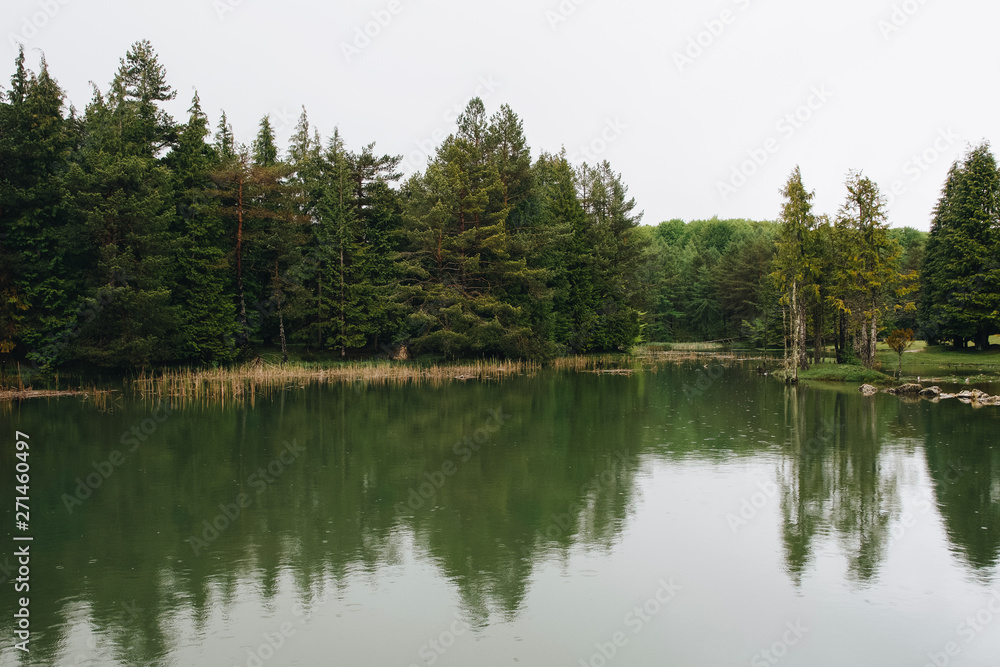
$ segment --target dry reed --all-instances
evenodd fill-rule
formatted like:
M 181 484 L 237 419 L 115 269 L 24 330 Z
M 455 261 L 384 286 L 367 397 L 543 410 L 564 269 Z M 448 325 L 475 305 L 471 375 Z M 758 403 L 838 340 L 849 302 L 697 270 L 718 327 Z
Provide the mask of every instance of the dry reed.
M 253 401 L 257 395 L 292 388 L 301 388 L 313 384 L 329 385 L 333 384 L 386 385 L 413 383 L 426 383 L 436 386 L 449 382 L 470 380 L 485 381 L 499 380 L 509 376 L 533 373 L 540 367 L 538 363 L 522 361 L 482 361 L 424 366 L 399 361 L 371 363 L 347 363 L 323 367 L 298 364 L 270 364 L 259 361 L 232 368 L 210 369 L 172 369 L 141 374 L 130 383 L 133 391 L 142 396 L 189 400 Z

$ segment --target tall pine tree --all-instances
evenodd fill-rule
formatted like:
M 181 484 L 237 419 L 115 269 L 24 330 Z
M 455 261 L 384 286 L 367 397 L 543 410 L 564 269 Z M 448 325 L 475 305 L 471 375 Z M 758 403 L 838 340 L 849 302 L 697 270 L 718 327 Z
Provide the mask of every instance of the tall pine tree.
M 989 346 L 989 336 L 1000 331 L 1000 192 L 1000 176 L 995 159 L 987 142 L 969 151 L 964 160 L 953 165 L 936 208 L 926 248 L 922 273 L 920 310 L 926 338 L 930 340 L 951 340 L 956 347 L 964 347 L 969 340 L 974 340 L 979 350 Z

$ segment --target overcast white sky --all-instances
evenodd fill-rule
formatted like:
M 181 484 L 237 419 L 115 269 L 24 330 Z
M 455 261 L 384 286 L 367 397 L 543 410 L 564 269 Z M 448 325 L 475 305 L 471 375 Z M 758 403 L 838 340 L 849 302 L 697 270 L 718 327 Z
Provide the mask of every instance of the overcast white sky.
M 794 165 L 801 166 L 806 187 L 816 191 L 816 212 L 835 214 L 844 196 L 843 180 L 849 168 L 862 170 L 892 196 L 890 223 L 926 228 L 949 166 L 972 143 L 1000 138 L 996 27 L 1000 22 L 1000 4 L 994 0 L 678 0 L 654 3 L 635 0 L 369 0 L 347 4 L 283 0 L 5 0 L 0 23 L 7 60 L 0 74 L 5 84 L 13 68 L 16 39 L 25 42 L 33 70 L 42 51 L 70 101 L 82 110 L 90 98 L 90 80 L 106 90 L 120 60 L 134 40 L 151 39 L 179 97 L 169 110 L 182 122 L 195 88 L 214 126 L 224 108 L 240 141 L 251 141 L 261 116 L 270 113 L 284 147 L 303 104 L 325 139 L 337 125 L 351 149 L 375 140 L 378 152 L 404 155 L 408 173 L 424 166 L 431 147 L 454 128 L 454 117 L 470 97 L 479 93 L 491 113 L 507 102 L 522 119 L 533 156 L 565 146 L 573 158 L 608 159 L 629 186 L 648 225 L 672 218 L 742 217 L 774 220 L 781 209 L 780 190 Z

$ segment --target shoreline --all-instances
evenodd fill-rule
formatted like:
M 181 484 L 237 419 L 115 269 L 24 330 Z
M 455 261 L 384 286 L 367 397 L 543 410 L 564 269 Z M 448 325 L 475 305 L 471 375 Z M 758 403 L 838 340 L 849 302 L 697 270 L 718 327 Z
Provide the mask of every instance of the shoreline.
M 561 357 L 546 362 L 518 360 L 471 360 L 431 363 L 408 360 L 379 360 L 324 363 L 296 361 L 284 364 L 266 361 L 260 357 L 248 363 L 225 368 L 167 368 L 141 372 L 136 376 L 123 375 L 120 390 L 113 383 L 105 389 L 92 385 L 63 389 L 35 389 L 17 385 L 0 388 L 0 401 L 77 396 L 90 397 L 121 391 L 142 396 L 154 395 L 166 398 L 238 400 L 258 394 L 315 384 L 383 385 L 405 383 L 426 383 L 436 386 L 457 381 L 500 381 L 511 376 L 532 375 L 542 369 L 610 375 L 626 375 L 655 369 L 661 364 L 709 359 L 739 363 L 766 360 L 780 365 L 780 359 L 761 354 L 759 350 L 727 350 L 720 346 L 703 344 L 664 346 L 640 345 L 631 353 L 602 353 Z M 800 373 L 800 382 L 857 386 L 874 383 L 886 389 L 913 382 L 940 382 L 957 384 L 959 377 L 946 378 L 935 372 L 932 377 L 906 374 L 900 380 L 884 373 L 856 366 L 823 363 Z M 977 370 L 976 383 L 1000 383 L 1000 376 L 990 373 L 998 369 L 989 364 L 981 365 L 967 364 Z

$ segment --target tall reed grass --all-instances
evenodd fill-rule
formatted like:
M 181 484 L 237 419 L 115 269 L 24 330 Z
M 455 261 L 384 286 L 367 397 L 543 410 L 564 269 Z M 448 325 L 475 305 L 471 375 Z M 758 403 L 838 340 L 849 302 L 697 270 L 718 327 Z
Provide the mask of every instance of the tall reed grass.
M 435 386 L 450 382 L 471 380 L 494 381 L 513 375 L 531 374 L 541 368 L 537 362 L 486 360 L 451 364 L 421 365 L 399 361 L 351 362 L 329 366 L 318 366 L 304 363 L 272 364 L 259 361 L 235 367 L 215 369 L 199 369 L 183 368 L 141 373 L 129 383 L 134 393 L 144 396 L 187 400 L 214 399 L 224 401 L 254 399 L 257 394 L 314 384 L 327 385 L 339 384 L 388 385 L 411 383 L 425 383 Z

